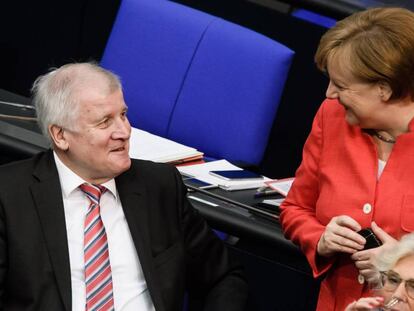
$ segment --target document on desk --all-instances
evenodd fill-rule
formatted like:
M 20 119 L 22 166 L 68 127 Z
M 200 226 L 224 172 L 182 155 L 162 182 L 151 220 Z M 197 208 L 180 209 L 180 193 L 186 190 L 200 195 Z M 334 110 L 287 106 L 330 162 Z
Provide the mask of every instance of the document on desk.
M 281 194 L 286 197 L 293 183 L 295 178 L 293 177 L 289 178 L 288 178 L 270 181 L 266 182 L 266 185 L 272 189 L 275 190 Z
M 280 206 L 283 202 L 285 198 L 283 197 L 284 198 L 271 199 L 263 200 L 262 202 L 266 204 L 277 206 Z
M 131 158 L 150 160 L 156 162 L 161 162 L 165 163 L 199 159 L 203 157 L 203 153 L 195 149 L 173 141 L 136 128 L 132 128 L 130 140 L 130 147 L 129 154 Z
M 272 180 L 266 177 L 261 180 L 234 180 L 230 181 L 219 178 L 214 176 L 209 173 L 210 171 L 223 170 L 243 170 L 236 166 L 225 160 L 219 160 L 217 161 L 213 161 L 201 164 L 194 165 L 182 167 L 178 167 L 179 171 L 183 174 L 194 177 L 205 182 L 210 184 L 219 186 L 221 188 L 229 191 L 258 188 L 264 186 L 266 181 Z

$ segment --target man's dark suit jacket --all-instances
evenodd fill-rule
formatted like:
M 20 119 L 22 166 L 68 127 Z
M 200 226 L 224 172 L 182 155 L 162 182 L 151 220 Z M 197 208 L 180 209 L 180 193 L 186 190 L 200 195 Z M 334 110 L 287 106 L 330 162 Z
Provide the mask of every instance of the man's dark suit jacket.
M 157 311 L 177 310 L 181 311 L 185 292 L 205 300 L 205 310 L 243 310 L 247 293 L 247 289 L 240 266 L 232 262 L 223 244 L 211 231 L 203 220 L 187 201 L 186 190 L 176 169 L 168 165 L 136 160 L 132 160 L 132 167 L 115 179 L 127 222 L 142 266 L 149 291 Z M 6 165 L 0 168 L 0 310 L 71 310 L 71 277 L 64 211 L 60 184 L 52 151 L 40 154 L 31 159 Z

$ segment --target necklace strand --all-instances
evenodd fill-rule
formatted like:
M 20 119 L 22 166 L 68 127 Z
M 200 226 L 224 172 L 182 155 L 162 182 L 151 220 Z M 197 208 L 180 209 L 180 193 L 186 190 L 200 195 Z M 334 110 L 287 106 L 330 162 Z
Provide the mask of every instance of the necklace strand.
M 387 143 L 393 144 L 397 142 L 396 141 L 395 138 L 387 138 L 383 136 L 376 131 L 373 131 L 373 133 L 376 137 L 382 141 L 386 142 Z

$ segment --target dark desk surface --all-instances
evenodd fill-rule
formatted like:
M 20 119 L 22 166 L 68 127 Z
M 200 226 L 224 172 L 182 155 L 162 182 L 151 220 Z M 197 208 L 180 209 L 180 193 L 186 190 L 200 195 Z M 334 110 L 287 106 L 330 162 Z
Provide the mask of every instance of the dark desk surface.
M 220 189 L 209 190 L 212 194 L 233 200 L 235 203 L 230 203 L 215 197 L 212 197 L 207 194 L 194 192 L 190 189 L 189 195 L 195 196 L 209 202 L 216 204 L 220 206 L 213 206 L 192 200 L 192 202 L 209 222 L 217 229 L 223 229 L 229 225 L 232 227 L 232 234 L 239 236 L 256 236 L 262 241 L 272 244 L 282 244 L 284 248 L 288 249 L 296 253 L 297 247 L 283 237 L 278 219 L 278 215 L 272 216 L 263 215 L 238 205 L 237 202 L 241 202 L 248 207 L 264 199 L 254 199 L 255 189 L 239 191 L 227 191 Z
M 277 0 L 295 6 L 300 7 L 311 10 L 324 15 L 337 19 L 341 19 L 355 12 L 363 10 L 372 7 L 380 7 L 389 6 L 404 7 L 409 9 L 414 10 L 414 0 Z
M 192 200 L 193 206 L 202 214 L 212 227 L 237 237 L 248 239 L 265 247 L 276 249 L 284 258 L 288 258 L 289 263 L 296 269 L 309 274 L 310 270 L 305 258 L 296 246 L 284 238 L 277 218 L 269 218 L 258 215 L 244 208 L 198 192 L 190 192 L 190 194 L 214 203 L 219 206 L 213 206 Z M 0 148 L 3 150 L 12 150 L 28 157 L 48 148 L 46 140 L 41 134 L 36 124 L 32 121 L 16 120 L 0 117 Z M 238 202 L 243 202 L 249 206 L 259 201 L 253 197 L 255 190 L 249 190 L 228 192 L 221 189 L 209 190 L 214 194 L 226 197 Z M 29 116 L 34 116 L 33 111 L 28 111 L 21 109 L 12 108 L 6 105 L 0 105 L 0 114 L 13 114 Z M 12 101 L 9 93 L 0 91 L 0 101 Z M 16 96 L 13 100 L 19 100 Z
M 35 110 L 24 107 L 16 107 L 11 104 L 18 104 L 31 106 L 30 99 L 0 89 L 0 145 L 3 151 L 16 154 L 19 158 L 32 155 L 48 148 L 48 144 L 45 138 L 40 133 L 40 131 L 36 123 L 33 119 L 35 116 Z
M 243 239 L 248 239 L 274 249 L 281 253 L 278 257 L 283 253 L 283 259 L 289 261 L 285 263 L 310 275 L 310 269 L 304 256 L 300 251 L 298 247 L 284 237 L 278 218 L 267 217 L 246 209 L 237 205 L 200 193 L 190 191 L 189 196 L 194 195 L 206 201 L 217 204 L 219 206 L 213 206 L 201 203 L 197 201 L 191 200 L 193 206 L 199 211 L 212 227 Z M 221 189 L 209 190 L 215 194 L 252 206 L 255 203 L 264 199 L 254 199 L 255 189 L 229 192 Z

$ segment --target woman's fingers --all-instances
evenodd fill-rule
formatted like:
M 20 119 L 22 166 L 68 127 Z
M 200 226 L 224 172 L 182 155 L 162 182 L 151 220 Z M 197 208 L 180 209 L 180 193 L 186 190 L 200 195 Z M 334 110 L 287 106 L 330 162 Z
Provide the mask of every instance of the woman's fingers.
M 350 248 L 357 249 L 362 249 L 365 243 L 365 239 L 354 231 L 360 229 L 360 225 L 353 219 L 348 216 L 344 215 L 342 216 L 334 217 L 328 225 L 327 228 L 328 234 L 330 234 L 332 239 L 336 244 Z
M 348 227 L 348 228 L 353 230 L 354 231 L 358 231 L 362 229 L 359 223 L 352 218 L 352 217 L 346 215 L 343 215 L 339 216 L 333 217 L 331 221 L 335 222 L 339 226 L 344 227 Z
M 366 242 L 364 238 L 357 233 L 346 227 L 339 227 L 337 232 L 336 234 L 337 238 L 337 242 L 342 245 L 350 247 L 357 250 L 362 250 Z
M 345 310 L 346 311 L 358 311 L 373 310 L 378 307 L 382 305 L 384 298 L 382 297 L 363 297 L 365 298 L 360 298 L 359 300 L 354 302 L 348 306 Z
M 361 227 L 358 222 L 357 222 L 352 218 L 346 215 L 341 215 L 343 216 L 334 217 L 330 223 L 334 228 L 336 234 L 348 240 L 354 241 L 355 243 L 363 245 L 365 244 L 365 240 L 362 236 L 357 233 L 357 231 L 361 230 Z
M 393 244 L 397 242 L 393 237 L 386 232 L 374 222 L 372 222 L 371 225 L 371 227 L 374 233 L 381 241 L 384 244 L 388 243 Z
M 371 263 L 368 261 L 357 261 L 356 260 L 355 265 L 358 269 L 359 270 L 367 269 L 371 269 L 373 267 Z
M 330 256 L 337 252 L 354 253 L 360 250 L 362 250 L 366 240 L 353 230 L 357 230 L 361 227 L 355 220 L 348 216 L 344 215 L 332 218 L 326 227 L 324 232 L 318 244 L 318 253 L 323 256 Z
M 334 243 L 335 243 L 339 249 L 344 250 L 348 250 L 344 252 L 350 253 L 354 253 L 363 249 L 363 244 L 360 244 L 354 241 L 349 238 L 341 236 L 336 236 L 333 242 Z

